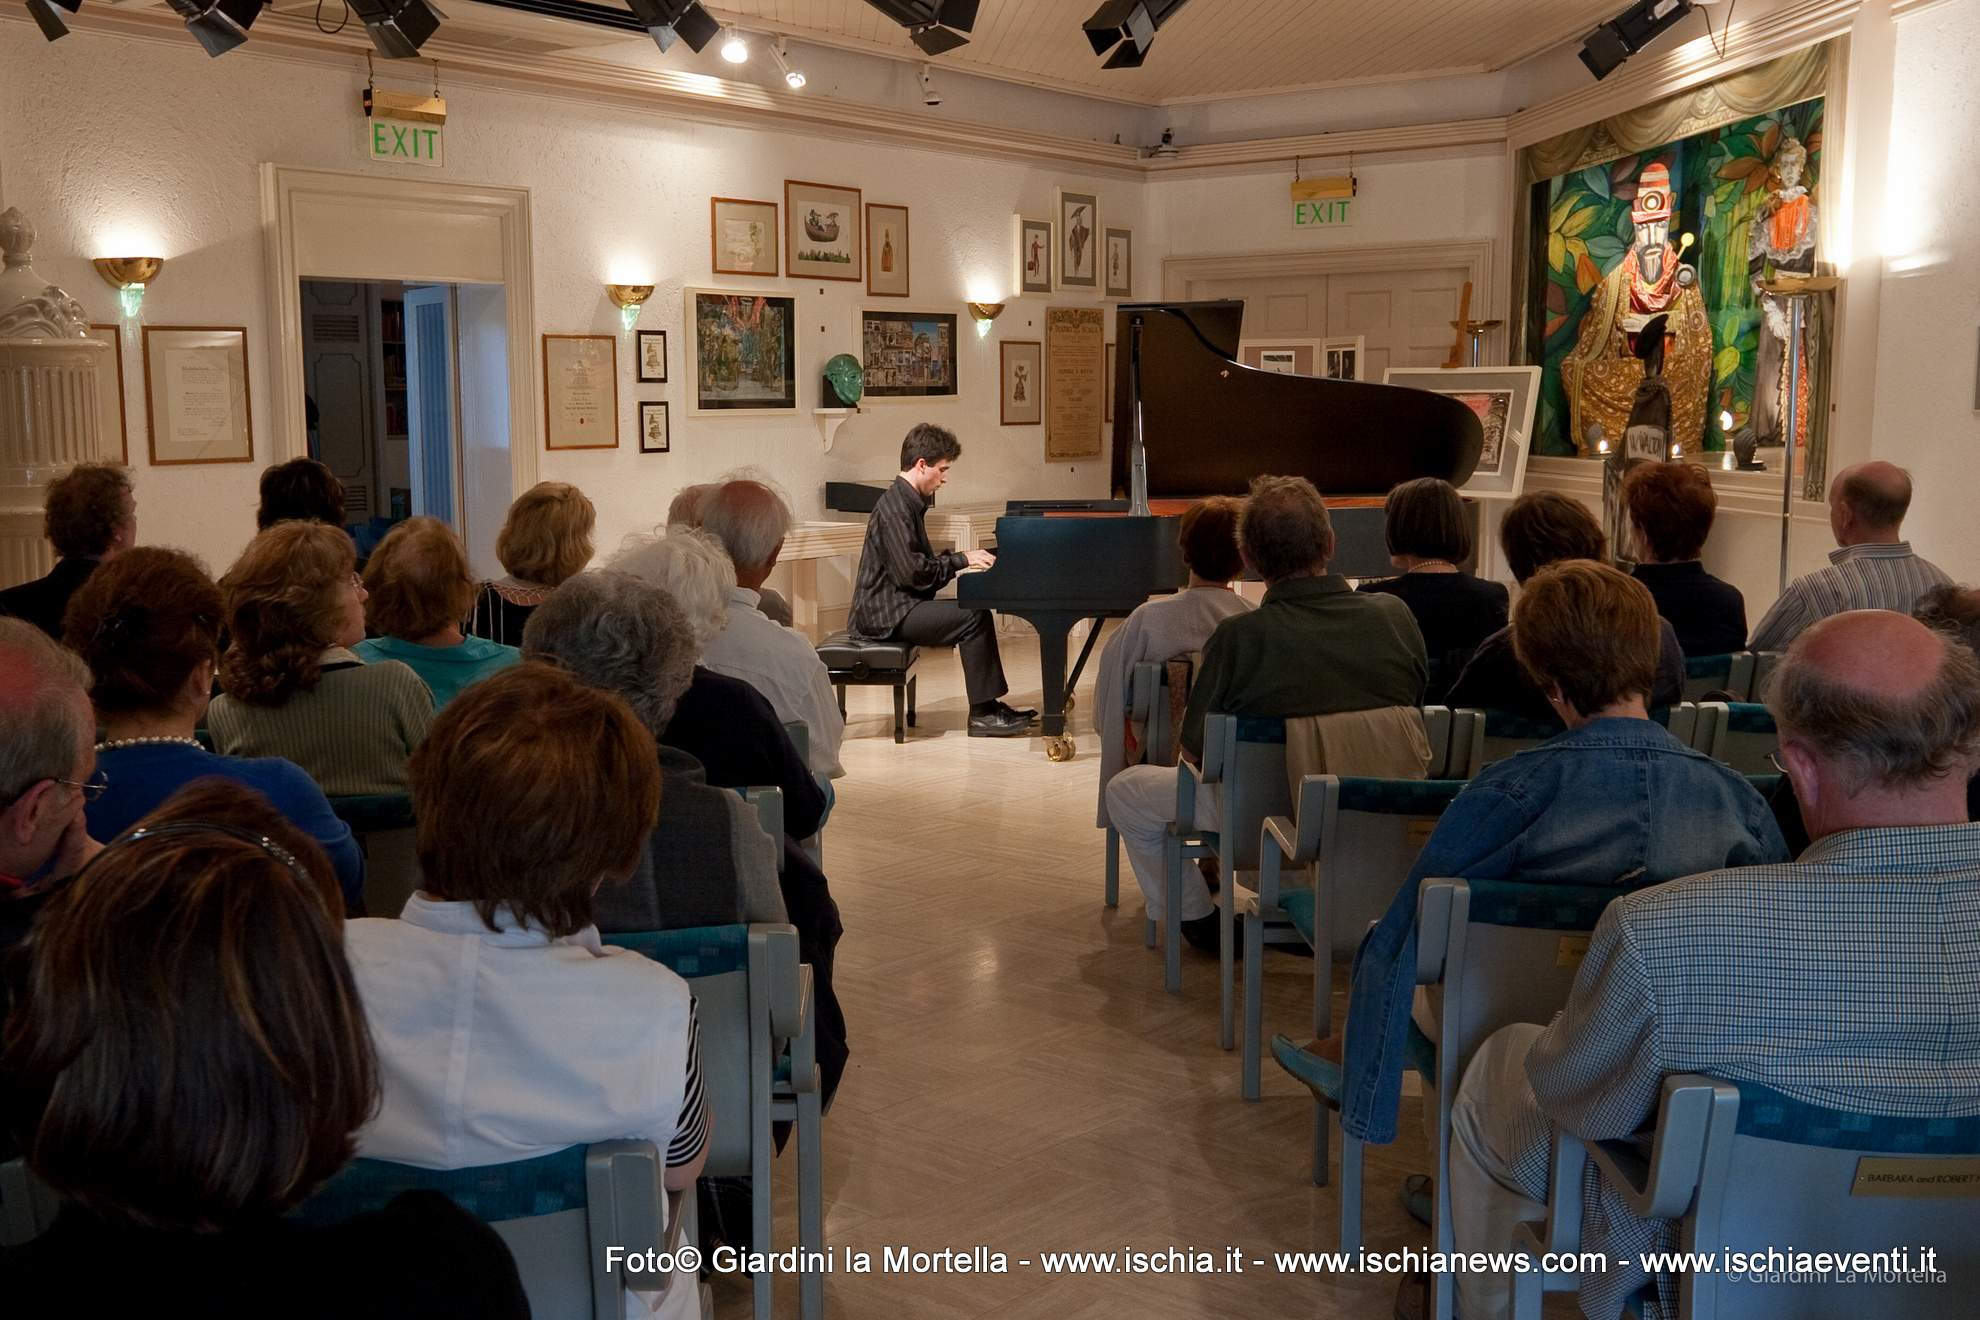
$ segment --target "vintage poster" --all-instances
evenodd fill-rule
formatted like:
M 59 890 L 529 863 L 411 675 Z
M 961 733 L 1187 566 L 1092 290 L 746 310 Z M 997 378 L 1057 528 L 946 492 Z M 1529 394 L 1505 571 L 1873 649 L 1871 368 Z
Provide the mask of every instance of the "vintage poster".
M 1052 462 L 1100 456 L 1102 449 L 1105 311 L 1096 307 L 1055 307 L 1047 309 L 1046 459 Z

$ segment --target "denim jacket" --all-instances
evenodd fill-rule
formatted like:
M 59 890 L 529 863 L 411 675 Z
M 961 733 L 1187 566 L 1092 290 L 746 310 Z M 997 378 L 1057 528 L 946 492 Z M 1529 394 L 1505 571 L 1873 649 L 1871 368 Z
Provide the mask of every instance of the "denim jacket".
M 1787 849 L 1767 804 L 1742 775 L 1679 742 L 1652 720 L 1604 718 L 1487 767 L 1451 802 L 1386 914 L 1364 940 L 1354 963 L 1345 1045 L 1341 1119 L 1344 1131 L 1373 1144 L 1394 1141 L 1415 980 L 1417 891 L 1424 878 L 1513 879 L 1528 883 L 1600 884 L 1634 888 L 1711 870 L 1787 860 Z

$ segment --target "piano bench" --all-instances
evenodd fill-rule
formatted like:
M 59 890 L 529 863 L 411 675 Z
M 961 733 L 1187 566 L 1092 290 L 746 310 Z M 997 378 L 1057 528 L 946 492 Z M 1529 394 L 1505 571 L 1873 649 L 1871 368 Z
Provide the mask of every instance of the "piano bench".
M 905 728 L 915 725 L 918 647 L 902 642 L 887 641 L 873 642 L 854 638 L 844 630 L 835 632 L 817 645 L 817 653 L 827 668 L 829 677 L 836 690 L 842 718 L 846 713 L 845 687 L 849 685 L 887 686 L 893 689 L 894 709 L 894 741 L 898 744 L 905 741 Z

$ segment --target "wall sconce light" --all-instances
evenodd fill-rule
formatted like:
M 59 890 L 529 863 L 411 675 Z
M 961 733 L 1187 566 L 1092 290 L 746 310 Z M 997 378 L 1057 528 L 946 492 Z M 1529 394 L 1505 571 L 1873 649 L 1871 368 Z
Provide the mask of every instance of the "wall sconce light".
M 140 313 L 143 299 L 147 286 L 162 270 L 164 259 L 155 257 L 122 257 L 118 258 L 97 258 L 91 263 L 106 283 L 119 290 L 120 305 L 123 317 L 134 320 Z
M 606 288 L 611 299 L 621 310 L 622 329 L 629 332 L 638 320 L 643 303 L 651 297 L 655 286 L 649 285 L 608 284 Z
M 988 336 L 990 323 L 996 319 L 1004 309 L 1005 303 L 971 302 L 965 304 L 976 323 L 976 330 L 979 338 Z

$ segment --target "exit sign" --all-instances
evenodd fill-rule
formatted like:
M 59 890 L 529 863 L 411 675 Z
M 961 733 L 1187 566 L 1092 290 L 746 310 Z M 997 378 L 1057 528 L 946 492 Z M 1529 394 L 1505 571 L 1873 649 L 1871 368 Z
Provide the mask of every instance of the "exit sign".
M 434 125 L 381 119 L 362 120 L 366 153 L 370 160 L 437 167 L 443 165 L 443 134 L 441 128 Z
M 1355 198 L 1338 198 L 1326 200 L 1293 200 L 1293 228 L 1300 229 L 1349 226 L 1353 223 L 1353 208 L 1356 202 Z

